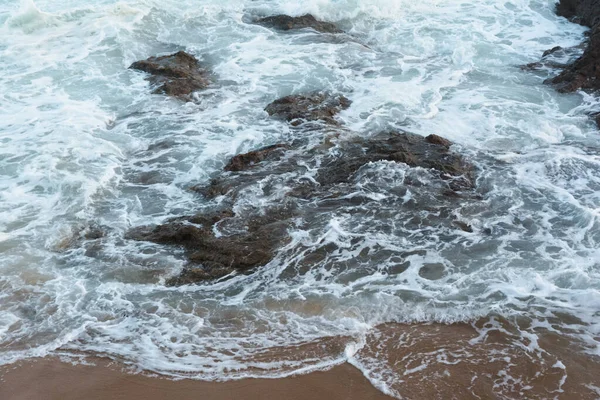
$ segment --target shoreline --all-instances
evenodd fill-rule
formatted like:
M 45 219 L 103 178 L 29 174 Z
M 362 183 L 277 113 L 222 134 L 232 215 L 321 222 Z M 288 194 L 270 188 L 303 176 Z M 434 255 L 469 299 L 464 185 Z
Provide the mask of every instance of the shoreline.
M 173 399 L 181 400 L 194 399 L 226 400 L 233 399 L 256 400 L 282 399 L 291 400 L 386 400 L 393 399 L 372 386 L 359 370 L 346 362 L 329 370 L 312 372 L 308 374 L 276 379 L 260 378 L 251 378 L 222 382 L 201 381 L 192 379 L 172 380 L 158 376 L 150 376 L 139 373 L 135 374 L 125 371 L 115 363 L 100 359 L 95 361 L 95 365 L 75 365 L 61 361 L 55 358 L 42 358 L 0 367 L 0 398 L 6 400 L 76 400 L 83 399 L 90 400 L 101 399 L 122 400 L 142 399 L 146 400 Z
M 248 378 L 224 381 L 207 381 L 191 379 L 175 379 L 153 372 L 137 370 L 133 366 L 98 356 L 85 356 L 85 364 L 73 364 L 61 361 L 57 356 L 25 360 L 0 367 L 0 400 L 136 399 L 153 400 L 174 398 L 180 400 L 203 398 L 207 400 L 245 399 L 328 400 L 388 400 L 396 397 L 410 399 L 428 399 L 445 398 L 449 392 L 457 399 L 525 398 L 542 400 L 547 398 L 593 400 L 600 397 L 600 357 L 587 353 L 583 343 L 566 334 L 531 328 L 526 321 L 516 322 L 492 317 L 468 323 L 440 324 L 404 324 L 390 323 L 377 326 L 366 336 L 364 346 L 345 362 L 330 369 L 278 378 Z M 373 382 L 381 382 L 388 395 L 376 388 Z

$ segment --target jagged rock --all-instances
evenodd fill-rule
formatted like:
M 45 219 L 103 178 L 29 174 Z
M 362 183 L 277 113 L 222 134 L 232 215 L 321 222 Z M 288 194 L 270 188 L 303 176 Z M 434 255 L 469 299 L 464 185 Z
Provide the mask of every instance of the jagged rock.
M 566 66 L 562 73 L 546 82 L 556 85 L 555 86 L 561 92 L 573 92 L 581 89 L 593 91 L 600 89 L 600 2 L 596 0 L 561 0 L 557 5 L 557 14 L 568 18 L 574 22 L 587 26 L 591 28 L 590 35 L 586 48 L 582 56 L 570 65 Z
M 139 70 L 152 74 L 148 79 L 152 84 L 159 85 L 155 90 L 154 93 L 164 94 L 186 100 L 190 100 L 190 94 L 195 91 L 204 89 L 209 85 L 208 72 L 202 68 L 198 60 L 193 56 L 183 51 L 180 51 L 174 54 L 158 57 L 150 57 L 149 59 L 135 62 L 129 68 Z
M 575 22 L 585 26 L 592 27 L 599 23 L 600 23 L 600 3 L 596 0 L 560 0 L 556 7 L 556 11 L 558 15 L 565 17 Z
M 341 186 L 349 184 L 362 167 L 372 162 L 389 161 L 404 163 L 412 167 L 421 167 L 435 171 L 439 178 L 448 185 L 443 194 L 450 198 L 462 198 L 459 192 L 472 189 L 475 185 L 475 168 L 460 155 L 450 151 L 451 141 L 436 135 L 425 137 L 403 132 L 390 132 L 380 134 L 371 138 L 356 138 L 338 143 L 335 153 L 331 154 L 326 149 L 316 148 L 297 150 L 286 156 L 283 161 L 266 163 L 266 167 L 252 169 L 252 174 L 236 174 L 228 176 L 220 176 L 213 179 L 208 186 L 199 186 L 191 188 L 209 199 L 219 196 L 226 196 L 233 201 L 248 187 L 263 179 L 275 176 L 293 175 L 284 185 L 289 189 L 287 195 L 295 198 L 306 199 L 322 198 L 344 192 Z M 314 181 L 294 178 L 294 173 L 302 175 L 302 165 L 310 165 L 314 159 L 319 159 L 318 165 L 314 167 L 317 171 Z
M 600 25 L 597 25 L 593 30 L 590 36 L 588 46 L 583 55 L 579 58 L 571 65 L 566 67 L 564 71 L 554 78 L 548 81 L 556 86 L 558 91 L 563 92 L 571 92 L 582 89 L 595 91 L 600 89 Z
M 455 221 L 454 220 L 454 224 L 460 229 L 465 232 L 469 233 L 473 233 L 474 231 L 471 225 L 462 221 L 457 221 L 459 220 Z
M 106 233 L 105 228 L 100 227 L 96 225 L 89 225 L 83 232 L 83 237 L 87 240 L 93 240 L 100 239 L 106 236 Z
M 241 171 L 249 169 L 266 159 L 274 159 L 281 155 L 284 149 L 288 148 L 288 146 L 283 144 L 277 144 L 275 145 L 267 146 L 254 151 L 234 156 L 223 169 L 226 171 Z
M 300 29 L 311 28 L 322 33 L 344 33 L 335 24 L 327 22 L 320 21 L 310 14 L 297 17 L 293 17 L 286 15 L 278 15 L 261 18 L 255 21 L 256 24 L 275 29 L 285 31 Z
M 265 110 L 270 116 L 274 116 L 285 120 L 296 126 L 308 121 L 321 121 L 325 123 L 335 125 L 339 123 L 333 118 L 334 116 L 351 105 L 351 101 L 342 95 L 333 95 L 322 92 L 315 92 L 315 93 L 304 95 L 292 95 L 284 97 L 273 102 L 268 105 Z

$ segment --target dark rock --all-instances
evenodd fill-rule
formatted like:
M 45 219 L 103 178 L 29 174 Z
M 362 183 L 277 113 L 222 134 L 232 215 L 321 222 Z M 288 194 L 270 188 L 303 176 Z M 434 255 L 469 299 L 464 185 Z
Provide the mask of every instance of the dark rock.
M 307 121 L 321 121 L 328 124 L 339 124 L 333 117 L 341 111 L 348 108 L 351 104 L 351 101 L 342 95 L 333 95 L 322 92 L 317 92 L 306 95 L 290 95 L 277 100 L 268 105 L 265 110 L 270 116 L 274 116 L 285 120 L 296 126 Z
M 556 11 L 558 15 L 569 19 L 584 26 L 593 27 L 600 22 L 600 3 L 596 0 L 560 0 L 557 6 Z
M 544 58 L 559 51 L 563 50 L 564 49 L 560 46 L 556 46 L 552 48 L 543 52 L 542 57 L 543 58 Z
M 581 89 L 593 91 L 600 89 L 600 1 L 594 0 L 561 0 L 557 5 L 557 14 L 568 18 L 574 22 L 590 27 L 591 31 L 586 50 L 575 62 L 565 68 L 563 72 L 557 76 L 547 81 L 547 82 L 555 85 L 560 92 L 573 92 Z
M 378 214 L 372 221 L 385 221 L 398 213 L 399 207 L 403 207 L 409 217 L 403 227 L 430 224 L 429 217 L 418 215 L 423 211 L 430 212 L 447 227 L 454 224 L 449 212 L 458 201 L 469 201 L 468 189 L 474 188 L 475 167 L 450 150 L 452 143 L 439 135 L 421 136 L 403 132 L 387 132 L 371 137 L 345 136 L 340 128 L 320 124 L 316 128 L 303 124 L 303 130 L 320 129 L 324 132 L 336 132 L 325 136 L 321 145 L 299 137 L 289 144 L 277 144 L 233 157 L 225 168 L 226 172 L 216 176 L 207 187 L 192 188 L 209 199 L 222 195 L 217 204 L 226 209 L 171 220 L 159 226 L 131 229 L 127 238 L 180 246 L 185 249 L 189 262 L 180 275 L 169 280 L 169 285 L 180 285 L 224 277 L 235 272 L 245 273 L 270 262 L 289 240 L 287 230 L 292 224 L 310 230 L 330 220 L 329 214 L 341 210 Z M 268 113 L 290 121 L 322 121 L 334 124 L 333 115 L 351 104 L 345 97 L 317 93 L 309 95 L 285 97 L 267 106 Z M 412 171 L 414 180 L 408 177 L 392 187 L 383 188 L 385 205 L 369 194 L 377 191 L 378 169 L 369 170 L 370 164 L 382 160 L 406 164 L 427 170 Z M 391 255 L 382 250 L 368 255 L 369 261 L 356 260 L 360 263 L 382 262 Z M 404 199 L 408 185 L 412 185 L 410 205 Z M 437 203 L 444 204 L 445 213 L 439 212 Z M 298 265 L 303 268 L 308 265 L 300 260 Z M 261 200 L 253 204 L 254 195 Z M 454 196 L 444 195 L 449 190 Z M 421 183 L 419 176 L 425 177 Z
M 156 227 L 145 227 L 135 228 L 129 231 L 126 237 L 135 240 L 181 246 L 187 250 L 190 265 L 186 266 L 180 275 L 169 280 L 166 284 L 173 285 L 186 284 L 223 277 L 235 271 L 246 271 L 255 267 L 267 264 L 274 256 L 276 251 L 287 239 L 287 225 L 288 214 L 275 212 L 271 213 L 266 212 L 266 216 L 252 220 L 244 220 L 243 224 L 247 223 L 246 230 L 231 234 L 215 235 L 215 226 L 235 217 L 231 211 L 223 211 L 218 213 L 196 215 L 192 217 L 174 219 Z
M 225 195 L 228 193 L 232 186 L 222 182 L 222 179 L 218 178 L 213 178 L 210 182 L 208 186 L 202 185 L 195 185 L 189 188 L 190 190 L 199 194 L 208 199 L 212 199 L 219 196 Z
M 209 85 L 208 72 L 201 67 L 199 61 L 193 56 L 183 51 L 174 54 L 160 57 L 150 57 L 149 59 L 133 63 L 129 68 L 143 71 L 152 75 L 147 79 L 154 84 L 159 85 L 154 92 L 164 94 L 186 100 L 190 100 L 190 94 L 195 91 L 204 89 Z
M 556 6 L 556 13 L 560 16 L 570 19 L 572 19 L 576 16 L 577 12 L 577 7 L 580 2 L 579 0 L 561 0 Z
M 328 185 L 346 182 L 364 165 L 370 162 L 381 161 L 391 161 L 404 163 L 412 167 L 419 167 L 436 170 L 440 178 L 449 182 L 450 188 L 454 190 L 469 189 L 474 187 L 474 167 L 459 155 L 449 151 L 450 141 L 436 135 L 431 135 L 426 138 L 418 135 L 402 132 L 391 132 L 368 139 L 357 139 L 344 150 L 342 157 L 333 158 L 323 163 L 323 167 L 319 171 L 317 179 L 321 185 Z
M 454 224 L 463 231 L 469 233 L 473 233 L 473 230 L 472 226 L 464 222 L 460 221 L 456 220 L 458 221 L 454 221 Z
M 300 167 L 296 164 L 296 157 L 289 157 L 288 153 L 283 161 L 279 162 L 279 156 L 283 155 L 283 148 L 281 148 L 282 153 L 274 153 L 269 155 L 268 159 L 256 164 L 249 168 L 238 171 L 231 171 L 233 174 L 228 174 L 220 175 L 212 179 L 208 185 L 199 185 L 193 186 L 189 189 L 198 193 L 207 199 L 212 199 L 219 196 L 227 195 L 230 199 L 234 201 L 239 193 L 245 191 L 243 190 L 261 180 L 276 176 L 280 176 L 285 174 L 298 172 Z M 244 174 L 236 173 L 237 172 L 245 172 Z M 263 191 L 268 188 L 263 187 Z
M 443 195 L 452 198 L 461 198 L 461 194 L 451 189 L 447 189 L 442 192 Z
M 523 70 L 530 71 L 540 70 L 544 68 L 553 69 L 563 69 L 568 67 L 570 61 L 573 61 L 578 58 L 581 54 L 583 47 L 579 45 L 574 47 L 564 48 L 556 46 L 543 52 L 541 60 L 538 62 L 533 62 L 519 67 Z
M 267 159 L 273 159 L 281 155 L 284 149 L 288 148 L 288 146 L 283 144 L 277 144 L 275 145 L 268 146 L 257 150 L 242 154 L 237 155 L 232 158 L 225 167 L 225 171 L 241 171 L 246 170 Z
M 178 286 L 199 283 L 203 281 L 218 279 L 226 276 L 232 273 L 233 269 L 217 265 L 209 266 L 201 266 L 187 265 L 182 270 L 180 274 L 166 280 L 166 286 Z
M 543 68 L 544 64 L 540 62 L 534 62 L 530 63 L 523 65 L 520 66 L 520 69 L 526 71 L 534 71 Z
M 520 66 L 521 69 L 525 71 L 535 71 L 543 69 L 543 68 L 560 69 L 567 67 L 569 65 L 562 63 L 558 63 L 551 61 L 545 61 L 543 62 L 536 62 L 530 63 Z
M 560 92 L 572 92 L 582 89 L 594 91 L 600 89 L 600 24 L 593 31 L 589 39 L 588 46 L 583 55 L 556 77 L 548 81 L 555 85 Z
M 442 146 L 449 148 L 452 144 L 450 141 L 440 136 L 433 134 L 432 134 L 428 136 L 424 139 L 429 143 L 434 144 Z
M 390 161 L 404 163 L 412 167 L 422 167 L 437 172 L 438 177 L 447 185 L 442 194 L 450 198 L 461 198 L 460 191 L 473 189 L 475 172 L 474 167 L 460 156 L 449 149 L 451 142 L 446 139 L 436 135 L 425 137 L 403 132 L 381 133 L 373 138 L 356 138 L 339 142 L 335 152 L 331 153 L 328 147 L 317 146 L 309 149 L 296 150 L 288 146 L 286 156 L 279 161 L 280 154 L 267 163 L 253 164 L 252 173 L 224 175 L 215 178 L 206 186 L 198 186 L 191 188 L 208 199 L 224 195 L 233 201 L 248 187 L 259 181 L 273 177 L 290 175 L 289 179 L 280 185 L 288 188 L 286 195 L 290 197 L 307 200 L 316 198 L 329 199 L 341 196 L 340 186 L 349 184 L 361 168 L 369 163 L 379 161 Z M 314 180 L 297 178 L 298 174 L 304 174 L 302 165 L 318 170 Z M 315 159 L 320 161 L 313 165 Z M 268 189 L 263 185 L 263 191 Z
M 104 229 L 96 225 L 92 225 L 87 227 L 84 231 L 84 238 L 87 240 L 93 240 L 100 239 L 106 236 L 106 233 Z
M 262 18 L 255 21 L 255 23 L 266 27 L 284 31 L 309 28 L 322 33 L 344 33 L 332 23 L 320 21 L 310 14 L 297 17 L 293 17 L 286 15 L 278 15 Z
M 596 113 L 591 116 L 594 120 L 599 128 L 600 128 L 600 113 Z
M 253 206 L 246 204 L 236 215 L 228 209 L 171 220 L 159 226 L 132 229 L 127 235 L 129 239 L 149 241 L 156 243 L 181 246 L 186 250 L 189 263 L 181 274 L 167 281 L 170 286 L 221 278 L 235 272 L 246 273 L 257 267 L 267 265 L 289 240 L 287 229 L 293 224 L 301 223 L 311 227 L 329 220 L 329 213 L 350 208 L 382 213 L 376 220 L 385 220 L 385 213 L 398 213 L 398 208 L 392 207 L 379 211 L 380 203 L 374 207 L 369 206 L 375 200 L 358 192 L 353 182 L 361 169 L 370 163 L 382 160 L 405 163 L 412 167 L 421 167 L 433 172 L 440 179 L 430 187 L 413 186 L 412 196 L 426 195 L 427 203 L 418 203 L 417 212 L 429 207 L 432 211 L 438 206 L 430 201 L 450 204 L 467 199 L 457 193 L 474 187 L 474 167 L 460 156 L 450 150 L 451 142 L 437 135 L 423 136 L 402 132 L 389 132 L 366 138 L 356 137 L 350 140 L 337 140 L 334 151 L 319 145 L 307 148 L 279 145 L 272 146 L 235 157 L 227 168 L 228 172 L 216 177 L 202 193 L 210 198 L 220 194 L 226 196 L 217 203 L 230 207 L 235 206 L 237 198 L 250 190 L 267 199 L 277 190 L 286 190 L 286 195 L 277 206 Z M 436 213 L 446 226 L 457 226 L 467 232 L 471 227 L 455 223 L 450 217 L 450 208 L 444 213 Z M 417 226 L 427 223 L 416 214 L 408 223 Z M 456 197 L 445 196 L 443 190 L 452 190 Z M 402 191 L 398 197 L 392 196 L 390 201 L 402 201 Z M 306 177 L 309 170 L 317 170 L 315 177 Z M 389 257 L 386 255 L 373 253 L 372 257 Z M 439 189 L 438 195 L 429 193 Z M 400 185 L 410 185 L 409 181 Z

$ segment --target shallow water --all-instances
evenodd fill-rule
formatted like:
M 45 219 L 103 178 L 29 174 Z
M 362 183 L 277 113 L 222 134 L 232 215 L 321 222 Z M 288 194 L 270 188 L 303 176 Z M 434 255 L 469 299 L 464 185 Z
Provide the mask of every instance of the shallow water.
M 599 356 L 600 242 L 600 135 L 585 113 L 600 110 L 598 100 L 586 94 L 560 94 L 541 83 L 552 71 L 532 73 L 519 68 L 555 45 L 572 46 L 582 41 L 585 29 L 553 15 L 554 1 L 481 1 L 474 4 L 453 0 L 284 1 L 99 1 L 81 2 L 0 0 L 0 347 L 0 364 L 51 354 L 100 353 L 166 375 L 225 380 L 247 376 L 281 376 L 350 360 L 380 387 L 393 388 L 398 374 L 383 371 L 370 355 L 358 360 L 380 324 L 394 322 L 467 322 L 481 317 L 528 318 L 534 326 L 549 326 L 580 344 L 581 351 Z M 406 176 L 428 182 L 428 172 L 392 163 L 374 163 L 357 177 L 356 190 L 378 203 L 373 212 L 355 206 L 341 207 L 291 233 L 292 243 L 271 263 L 252 274 L 195 286 L 165 287 L 164 280 L 178 272 L 186 261 L 180 249 L 124 240 L 126 229 L 194 212 L 207 205 L 189 186 L 206 183 L 235 154 L 297 135 L 286 124 L 269 119 L 263 107 L 280 96 L 314 90 L 341 92 L 354 102 L 340 117 L 348 129 L 363 135 L 399 128 L 423 135 L 436 133 L 456 142 L 455 148 L 478 167 L 478 199 L 453 205 L 450 218 L 472 226 L 472 233 L 451 227 L 435 207 L 420 212 L 430 199 L 428 192 L 404 186 Z M 143 74 L 126 69 L 133 61 L 184 49 L 194 54 L 214 73 L 214 84 L 189 104 L 152 94 Z M 281 34 L 247 22 L 257 15 L 308 13 L 337 24 L 349 34 L 339 38 L 308 31 Z M 109 233 L 100 240 L 78 240 L 78 232 L 97 225 Z M 237 207 L 278 200 L 249 190 Z M 308 269 L 301 261 L 304 254 L 335 248 Z M 523 335 L 537 335 L 534 329 L 525 328 Z M 412 201 L 398 201 L 410 191 Z

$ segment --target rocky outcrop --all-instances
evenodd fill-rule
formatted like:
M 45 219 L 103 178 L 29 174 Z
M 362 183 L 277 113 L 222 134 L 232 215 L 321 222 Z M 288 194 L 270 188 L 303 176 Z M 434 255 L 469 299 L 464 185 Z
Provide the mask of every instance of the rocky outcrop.
M 255 21 L 256 24 L 277 30 L 286 31 L 309 28 L 321 33 L 344 33 L 335 24 L 327 22 L 320 21 L 310 14 L 296 17 L 292 17 L 287 15 L 278 15 L 261 18 Z
M 579 58 L 571 65 L 567 66 L 559 75 L 551 79 L 550 82 L 555 85 L 560 92 L 573 92 L 581 89 L 595 91 L 600 90 L 600 25 L 596 25 L 590 36 L 588 45 L 583 55 Z
M 452 142 L 438 135 L 422 136 L 400 131 L 384 132 L 373 136 L 363 137 L 334 126 L 322 124 L 323 142 L 315 144 L 312 140 L 293 140 L 289 143 L 272 145 L 232 157 L 222 172 L 207 185 L 195 188 L 213 207 L 198 215 L 170 220 L 159 226 L 134 228 L 127 234 L 130 239 L 180 246 L 186 250 L 189 263 L 180 274 L 166 282 L 171 285 L 187 284 L 221 278 L 236 272 L 244 273 L 272 261 L 290 240 L 288 231 L 299 224 L 305 229 L 314 229 L 330 219 L 332 212 L 350 212 L 354 215 L 364 214 L 375 221 L 386 220 L 385 215 L 396 214 L 405 202 L 407 194 L 416 203 L 414 213 L 406 224 L 432 224 L 432 217 L 423 221 L 420 215 L 423 211 L 442 207 L 435 214 L 448 229 L 472 233 L 471 227 L 454 219 L 450 209 L 475 187 L 475 167 L 452 149 Z M 287 120 L 293 125 L 298 121 L 324 121 L 334 125 L 333 115 L 351 103 L 344 96 L 319 93 L 286 97 L 276 101 L 267 107 L 271 115 Z M 368 195 L 379 188 L 368 186 L 374 184 L 368 174 L 377 174 L 377 165 L 385 167 L 386 163 L 397 164 L 414 172 L 406 172 L 406 178 L 389 187 L 392 193 L 386 207 Z M 309 249 L 299 264 L 306 266 L 327 258 L 330 248 Z M 379 256 L 374 252 L 366 257 L 376 263 Z M 314 132 L 314 128 L 303 125 L 296 128 Z M 372 213 L 382 213 L 377 217 L 372 217 Z
M 592 28 L 600 22 L 600 3 L 596 0 L 560 0 L 557 6 L 556 11 L 558 15 L 568 18 L 572 21 Z
M 335 125 L 339 124 L 334 118 L 339 112 L 346 109 L 351 105 L 351 101 L 342 95 L 335 95 L 323 92 L 316 92 L 304 95 L 290 95 L 274 101 L 266 107 L 265 111 L 270 115 L 287 121 L 296 126 L 308 121 L 320 121 L 327 124 Z
M 135 62 L 129 68 L 142 71 L 151 74 L 147 79 L 153 84 L 158 86 L 154 91 L 154 93 L 164 94 L 182 99 L 187 101 L 191 99 L 191 93 L 204 89 L 210 84 L 208 77 L 208 72 L 202 68 L 198 60 L 193 56 L 183 51 L 180 51 L 174 54 L 158 57 L 150 57 L 149 59 Z
M 567 18 L 574 22 L 590 27 L 589 39 L 581 45 L 570 48 L 554 47 L 544 52 L 540 61 L 527 64 L 521 67 L 524 70 L 535 71 L 544 69 L 549 72 L 559 69 L 563 70 L 558 75 L 545 80 L 545 83 L 553 85 L 559 92 L 566 93 L 582 90 L 593 92 L 600 90 L 600 0 L 560 0 L 556 7 L 557 14 Z M 591 116 L 600 128 L 600 118 L 596 114 Z M 585 49 L 581 55 L 581 47 Z
M 583 55 L 577 59 L 574 63 L 568 66 L 557 76 L 548 81 L 555 85 L 560 92 L 571 92 L 582 89 L 593 91 L 600 89 L 600 2 L 596 0 L 561 0 L 557 6 L 557 14 L 568 18 L 574 22 L 587 26 L 591 28 L 590 37 Z

